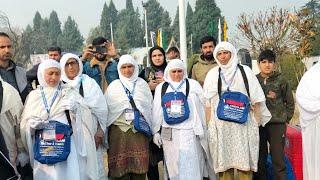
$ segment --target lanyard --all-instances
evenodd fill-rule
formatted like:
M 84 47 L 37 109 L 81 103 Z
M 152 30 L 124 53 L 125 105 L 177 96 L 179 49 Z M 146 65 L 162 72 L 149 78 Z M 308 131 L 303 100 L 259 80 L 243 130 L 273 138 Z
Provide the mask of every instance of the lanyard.
M 223 81 L 227 84 L 227 89 L 229 92 L 229 87 L 230 87 L 235 77 L 238 67 L 236 67 L 235 71 L 231 79 L 231 80 L 229 84 L 225 79 L 224 75 L 223 74 L 221 70 L 221 77 Z
M 41 93 L 44 105 L 46 110 L 49 115 L 50 111 L 50 110 L 59 93 L 59 92 L 61 89 L 61 83 L 59 83 L 59 84 L 51 101 L 50 107 L 49 105 L 48 107 L 48 103 L 46 98 L 45 95 L 43 88 L 43 86 L 40 86 Z
M 130 90 L 124 86 L 124 85 L 120 79 L 120 81 L 124 89 L 126 94 L 130 101 L 131 98 L 133 98 L 134 93 L 137 80 L 135 81 L 134 82 L 133 89 L 131 93 Z
M 173 90 L 174 90 L 175 94 L 177 93 L 177 92 L 182 86 L 185 82 L 185 79 L 184 79 L 177 88 L 178 89 L 174 88 L 172 84 L 168 82 L 168 83 Z

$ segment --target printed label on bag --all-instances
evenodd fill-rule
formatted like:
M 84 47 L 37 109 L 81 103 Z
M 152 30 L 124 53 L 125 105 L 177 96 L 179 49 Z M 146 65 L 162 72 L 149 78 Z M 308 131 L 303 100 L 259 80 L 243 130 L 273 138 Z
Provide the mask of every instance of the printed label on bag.
M 134 110 L 132 109 L 125 109 L 125 117 L 126 121 L 133 121 L 134 119 Z

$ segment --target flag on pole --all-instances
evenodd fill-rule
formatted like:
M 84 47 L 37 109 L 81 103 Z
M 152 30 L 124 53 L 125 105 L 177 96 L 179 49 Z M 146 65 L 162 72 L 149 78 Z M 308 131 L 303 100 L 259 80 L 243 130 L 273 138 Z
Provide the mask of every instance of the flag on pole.
M 150 31 L 150 35 L 151 39 L 150 37 L 151 41 L 152 47 L 155 46 L 154 41 L 155 43 L 156 33 L 152 31 Z
M 157 39 L 157 45 L 163 48 L 164 49 L 168 48 L 167 47 L 166 39 L 165 38 L 164 34 L 162 30 L 162 28 L 160 28 L 159 30 L 158 28 Z
M 224 41 L 228 41 L 228 37 L 227 32 L 228 28 L 227 23 L 225 18 L 224 17 L 223 31 L 223 39 Z
M 218 43 L 221 42 L 221 26 L 220 19 L 219 17 L 218 24 Z

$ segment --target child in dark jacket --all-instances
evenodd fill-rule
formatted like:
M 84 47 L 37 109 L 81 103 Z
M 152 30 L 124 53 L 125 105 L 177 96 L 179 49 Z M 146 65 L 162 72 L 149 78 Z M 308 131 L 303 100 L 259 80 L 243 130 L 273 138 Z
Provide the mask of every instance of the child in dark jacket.
M 273 169 L 274 175 L 274 179 L 281 180 L 286 180 L 286 167 L 284 157 L 285 156 L 284 151 L 285 139 L 286 125 L 291 119 L 293 115 L 294 111 L 294 101 L 293 97 L 292 90 L 289 86 L 288 82 L 280 73 L 275 71 L 275 62 L 276 56 L 274 52 L 270 50 L 265 50 L 260 53 L 258 60 L 258 64 L 260 72 L 257 77 L 265 94 L 266 98 L 266 104 L 268 108 L 272 115 L 272 119 L 263 127 L 259 127 L 260 143 L 259 157 L 258 168 L 258 172 L 254 174 L 254 179 L 264 180 L 267 178 L 266 169 L 266 162 L 268 151 L 268 147 L 267 143 L 269 143 L 269 147 L 272 158 Z

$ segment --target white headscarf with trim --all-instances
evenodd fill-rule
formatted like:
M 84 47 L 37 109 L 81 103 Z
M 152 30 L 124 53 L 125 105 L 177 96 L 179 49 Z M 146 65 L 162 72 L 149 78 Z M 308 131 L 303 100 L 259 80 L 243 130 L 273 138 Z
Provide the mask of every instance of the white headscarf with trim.
M 46 82 L 44 78 L 44 73 L 46 69 L 54 67 L 59 69 L 60 70 L 61 70 L 60 65 L 57 61 L 52 59 L 49 59 L 44 61 L 39 65 L 37 73 L 37 77 L 40 85 L 44 87 L 49 87 L 49 86 Z M 58 87 L 58 84 L 57 85 Z
M 236 49 L 231 43 L 222 41 L 224 42 L 220 42 L 215 48 L 213 54 L 219 67 L 221 68 L 221 72 L 222 72 L 227 82 L 230 83 L 230 82 L 239 62 L 238 58 L 237 57 L 237 53 Z M 226 65 L 222 65 L 218 59 L 217 56 L 219 51 L 227 51 L 231 52 L 231 57 L 229 61 Z
M 79 84 L 81 80 L 81 76 L 83 71 L 83 65 L 80 59 L 77 55 L 70 53 L 66 53 L 68 54 L 63 55 L 60 61 L 61 68 L 62 70 L 61 75 L 61 79 L 69 85 L 73 87 L 77 87 Z M 75 59 L 78 63 L 79 67 L 79 71 L 76 77 L 72 80 L 68 78 L 65 72 L 65 65 L 69 59 Z

